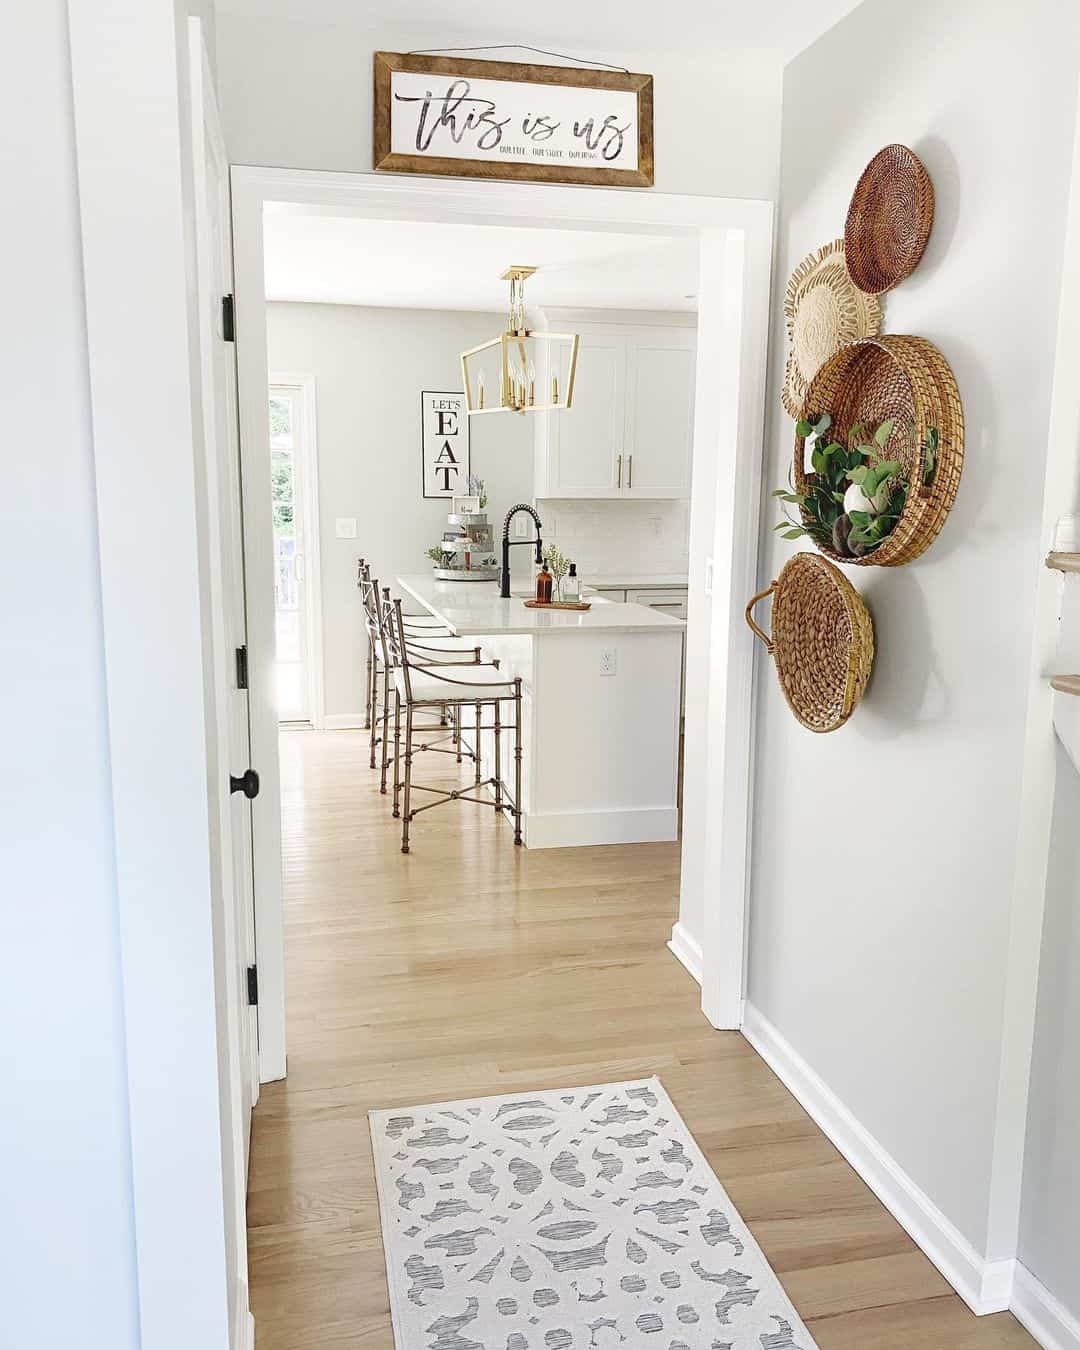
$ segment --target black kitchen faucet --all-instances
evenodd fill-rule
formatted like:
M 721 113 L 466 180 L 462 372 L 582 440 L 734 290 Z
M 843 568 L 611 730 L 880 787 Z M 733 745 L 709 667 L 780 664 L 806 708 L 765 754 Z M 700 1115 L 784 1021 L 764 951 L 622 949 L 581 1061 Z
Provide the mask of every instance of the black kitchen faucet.
M 535 560 L 538 565 L 543 562 L 541 534 L 542 523 L 535 509 L 527 504 L 519 504 L 512 507 L 507 513 L 504 520 L 502 540 L 502 563 L 500 597 L 510 598 L 510 574 L 509 551 L 512 544 L 531 544 L 535 541 L 523 540 L 510 540 L 510 526 L 512 518 L 519 512 L 524 511 L 532 517 L 536 526 L 535 551 Z

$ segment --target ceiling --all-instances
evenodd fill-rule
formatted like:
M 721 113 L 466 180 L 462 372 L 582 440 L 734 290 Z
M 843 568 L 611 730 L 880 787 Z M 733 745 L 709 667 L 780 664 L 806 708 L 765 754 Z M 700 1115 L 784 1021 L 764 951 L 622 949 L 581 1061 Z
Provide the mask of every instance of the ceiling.
M 527 284 L 528 307 L 576 307 L 651 310 L 696 310 L 697 252 L 696 242 L 618 233 L 375 220 L 271 210 L 264 221 L 266 293 L 269 299 L 390 307 L 498 311 L 506 309 L 508 291 L 499 275 L 510 265 L 534 265 L 540 270 Z
M 699 58 L 712 50 L 754 50 L 787 61 L 852 10 L 861 0 L 770 0 L 756 4 L 741 0 L 668 0 L 659 8 L 654 0 L 623 0 L 617 8 L 608 4 L 581 5 L 580 0 L 546 0 L 542 6 L 514 9 L 476 2 L 448 8 L 445 0 L 395 0 L 386 6 L 384 27 L 400 35 L 411 29 L 417 40 L 408 46 L 432 48 L 442 39 L 456 46 L 505 42 L 531 44 L 580 57 L 616 60 L 622 51 L 685 52 Z M 369 27 L 379 14 L 373 5 L 358 5 L 356 0 L 216 0 L 217 11 L 251 17 L 300 20 L 313 24 L 353 25 L 367 11 L 364 21 Z

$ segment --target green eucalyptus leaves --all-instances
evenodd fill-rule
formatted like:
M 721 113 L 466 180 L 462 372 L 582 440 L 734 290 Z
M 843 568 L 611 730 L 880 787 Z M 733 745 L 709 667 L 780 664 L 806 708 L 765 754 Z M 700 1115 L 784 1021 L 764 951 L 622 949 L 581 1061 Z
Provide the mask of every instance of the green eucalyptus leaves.
M 910 487 L 900 462 L 881 458 L 895 429 L 893 420 L 882 421 L 872 432 L 860 423 L 852 427 L 848 439 L 850 448 L 828 435 L 833 423 L 827 412 L 814 421 L 800 420 L 796 432 L 806 443 L 809 455 L 804 491 L 777 489 L 772 495 L 784 503 L 800 507 L 801 519 L 793 520 L 786 512 L 783 520 L 774 527 L 786 540 L 808 537 L 823 548 L 844 557 L 861 558 L 872 552 L 890 535 L 903 511 Z M 933 480 L 939 434 L 932 428 L 923 447 L 923 486 Z

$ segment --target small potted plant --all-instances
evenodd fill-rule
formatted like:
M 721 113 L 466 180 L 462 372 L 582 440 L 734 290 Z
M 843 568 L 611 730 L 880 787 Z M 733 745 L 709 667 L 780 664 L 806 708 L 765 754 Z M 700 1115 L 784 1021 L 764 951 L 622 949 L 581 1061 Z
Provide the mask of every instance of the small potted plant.
M 466 483 L 467 495 L 478 498 L 481 513 L 486 509 L 487 501 L 484 479 L 477 475 L 469 474 Z
M 554 589 L 554 595 L 557 600 L 562 600 L 562 582 L 569 569 L 570 561 L 555 545 L 548 545 L 543 550 L 543 558 L 553 579 Z

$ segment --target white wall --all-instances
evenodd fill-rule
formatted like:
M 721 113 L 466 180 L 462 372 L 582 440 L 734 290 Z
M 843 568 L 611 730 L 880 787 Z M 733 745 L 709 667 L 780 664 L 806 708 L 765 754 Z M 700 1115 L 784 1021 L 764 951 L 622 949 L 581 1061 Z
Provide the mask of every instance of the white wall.
M 967 465 L 955 509 L 933 550 L 903 569 L 850 569 L 875 618 L 878 648 L 869 694 L 846 729 L 816 737 L 794 723 L 765 658 L 760 667 L 749 998 L 976 1248 L 986 1251 L 992 1151 L 1002 1042 L 1002 1018 L 1047 421 L 1076 85 L 1077 38 L 1072 7 L 1060 0 L 1029 4 L 911 1 L 900 24 L 890 0 L 868 0 L 786 69 L 768 445 L 768 487 L 783 484 L 791 461 L 792 429 L 778 402 L 785 353 L 779 301 L 788 275 L 804 254 L 842 232 L 847 201 L 862 166 L 881 145 L 898 139 L 917 149 L 936 183 L 938 217 L 924 262 L 912 279 L 887 299 L 887 329 L 924 335 L 938 344 L 955 369 L 967 416 Z M 796 548 L 765 534 L 761 573 L 764 586 Z M 822 72 L 861 82 L 859 96 L 822 96 Z
M 1019 1258 L 1029 1271 L 1080 1320 L 1080 1169 L 1077 1146 L 1080 1135 L 1080 831 L 1080 776 L 1064 752 L 1059 750 L 1040 978 L 1039 1001 L 1029 1114 Z
M 0 93 L 5 131 L 0 143 L 0 167 L 19 208 L 2 213 L 3 256 L 19 260 L 4 283 L 6 484 L 0 507 L 8 570 L 0 643 L 0 678 L 6 711 L 0 791 L 5 882 L 0 890 L 0 1132 L 7 1161 L 0 1178 L 5 1344 L 50 1349 L 78 1345 L 124 1350 L 137 1345 L 133 1204 L 104 680 L 102 622 L 66 5 L 59 0 L 14 7 L 5 38 L 15 53 Z
M 239 163 L 369 172 L 372 166 L 372 57 L 374 50 L 407 50 L 504 41 L 509 13 L 489 5 L 491 24 L 483 24 L 480 5 L 448 12 L 436 32 L 429 23 L 410 22 L 406 6 L 357 5 L 350 23 L 328 24 L 313 18 L 302 21 L 266 14 L 234 12 L 255 5 L 233 2 L 217 18 L 217 42 L 224 114 L 231 157 Z M 612 45 L 579 54 L 654 74 L 656 189 L 664 192 L 768 198 L 774 197 L 778 145 L 780 68 L 777 62 L 744 50 L 689 51 L 686 32 L 681 43 L 655 43 L 653 32 L 641 32 L 639 42 L 617 46 L 618 25 L 612 25 Z M 528 15 L 514 14 L 509 41 L 530 42 Z M 574 54 L 573 31 L 568 31 L 560 50 Z
M 327 715 L 361 715 L 365 640 L 356 577 L 356 557 L 368 558 L 378 579 L 391 584 L 396 574 L 427 571 L 432 566 L 425 552 L 443 536 L 450 503 L 421 496 L 420 392 L 461 388 L 459 352 L 502 330 L 505 315 L 288 303 L 268 305 L 268 343 L 270 371 L 315 375 L 319 463 L 325 699 Z M 471 419 L 472 472 L 484 478 L 488 494 L 487 513 L 498 537 L 507 508 L 532 498 L 532 422 L 529 418 L 495 415 Z M 335 535 L 335 517 L 357 517 L 357 539 L 340 541 Z M 513 570 L 523 577 L 531 573 L 529 548 L 512 549 Z

